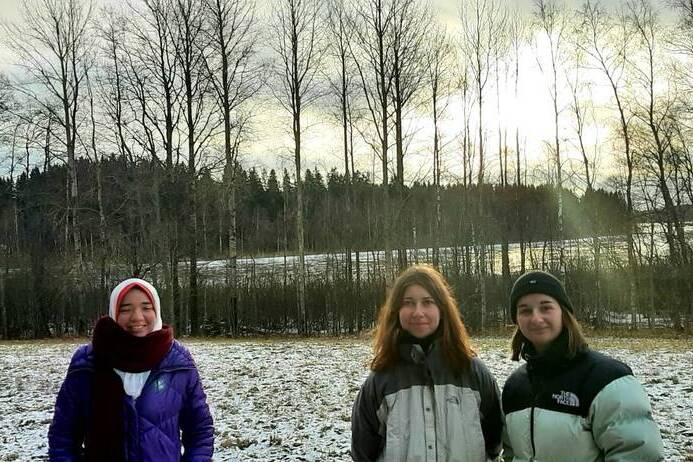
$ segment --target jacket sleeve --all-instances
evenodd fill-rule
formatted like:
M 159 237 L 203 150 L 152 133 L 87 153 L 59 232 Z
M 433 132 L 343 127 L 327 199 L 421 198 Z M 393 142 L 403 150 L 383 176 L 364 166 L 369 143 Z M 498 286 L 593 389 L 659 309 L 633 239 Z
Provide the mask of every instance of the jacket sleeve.
M 79 390 L 79 382 L 84 379 L 81 372 L 68 373 L 60 388 L 56 401 L 53 419 L 50 425 L 48 433 L 48 446 L 49 460 L 56 462 L 70 462 L 80 460 L 83 455 L 83 444 L 86 432 L 86 422 L 80 406 L 84 398 L 83 391 Z
M 481 426 L 484 438 L 486 451 L 488 458 L 495 459 L 501 453 L 501 436 L 503 427 L 503 423 L 499 390 L 495 379 L 483 362 L 476 357 L 473 362 L 479 385 L 479 391 L 481 398 L 480 406 Z
M 603 451 L 605 456 L 605 462 L 614 462 L 638 460 L 643 462 L 664 460 L 663 446 L 659 429 L 652 417 L 651 409 L 647 395 L 638 381 L 631 375 L 627 375 L 613 381 L 607 385 L 597 394 L 590 408 L 590 419 L 592 423 L 592 431 L 595 442 Z
M 213 419 L 209 409 L 198 371 L 194 369 L 191 374 L 192 377 L 188 388 L 184 406 L 181 412 L 180 421 L 184 451 L 182 459 L 185 462 L 207 462 L 212 460 L 214 445 L 214 436 Z
M 380 404 L 379 404 L 375 386 L 375 374 L 371 373 L 362 386 L 357 396 L 353 406 L 351 422 L 351 456 L 354 461 L 359 462 L 368 462 L 375 461 L 381 453 L 384 447 L 385 441 L 384 437 L 380 432 L 381 425 L 377 413 Z

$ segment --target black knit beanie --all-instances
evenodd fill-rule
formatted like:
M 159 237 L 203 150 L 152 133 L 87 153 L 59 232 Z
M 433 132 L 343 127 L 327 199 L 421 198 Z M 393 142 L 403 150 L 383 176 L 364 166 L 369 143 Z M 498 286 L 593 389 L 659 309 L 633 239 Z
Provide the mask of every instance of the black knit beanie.
M 519 277 L 515 282 L 512 288 L 510 296 L 510 314 L 513 322 L 516 324 L 517 309 L 516 304 L 521 297 L 528 294 L 536 293 L 549 295 L 557 300 L 563 308 L 567 309 L 571 314 L 573 311 L 573 307 L 569 298 L 561 281 L 549 273 L 542 271 L 530 271 Z

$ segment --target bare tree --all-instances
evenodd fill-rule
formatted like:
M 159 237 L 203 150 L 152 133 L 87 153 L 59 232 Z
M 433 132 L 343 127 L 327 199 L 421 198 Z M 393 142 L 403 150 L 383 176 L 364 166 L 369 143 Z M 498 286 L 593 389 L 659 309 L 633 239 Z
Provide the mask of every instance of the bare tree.
M 418 5 L 415 0 L 393 0 L 392 5 L 393 10 L 392 27 L 390 32 L 392 47 L 392 91 L 391 96 L 393 105 L 396 157 L 396 182 L 400 187 L 404 185 L 404 133 L 403 118 L 408 107 L 416 93 L 420 90 L 425 80 L 427 62 L 425 58 L 426 46 L 430 31 L 431 21 L 427 14 L 426 5 Z
M 689 0 L 668 0 L 668 3 L 678 11 L 680 15 L 680 25 L 684 32 L 684 35 L 690 37 L 689 33 L 693 32 L 693 1 Z M 693 45 L 690 41 L 680 41 L 679 44 L 684 46 L 688 51 L 693 51 Z M 685 37 L 681 38 L 685 40 Z
M 54 0 L 26 1 L 22 6 L 23 23 L 5 25 L 10 44 L 19 56 L 19 66 L 25 69 L 39 86 L 21 84 L 14 86 L 17 90 L 36 102 L 52 115 L 63 127 L 65 135 L 63 141 L 66 147 L 70 177 L 70 210 L 72 226 L 72 235 L 77 267 L 82 265 L 81 241 L 79 229 L 78 210 L 78 189 L 75 158 L 75 147 L 80 114 L 80 93 L 85 76 L 92 64 L 90 26 L 92 7 L 91 3 L 84 4 L 79 0 L 58 1 Z M 55 100 L 60 101 L 60 107 L 50 103 Z
M 582 158 L 582 167 L 584 171 L 585 191 L 582 199 L 586 199 L 593 194 L 596 175 L 596 154 L 593 156 L 588 154 L 585 138 L 585 132 L 588 121 L 589 110 L 594 109 L 592 105 L 591 84 L 584 79 L 583 70 L 590 68 L 589 56 L 581 44 L 584 39 L 583 22 L 578 14 L 574 26 L 575 28 L 570 36 L 571 46 L 569 69 L 566 73 L 567 82 L 571 93 L 572 102 L 568 105 L 573 116 L 575 135 L 577 139 L 577 148 Z M 601 274 L 602 270 L 601 251 L 601 243 L 599 235 L 599 225 L 601 220 L 599 207 L 592 207 L 587 212 L 592 242 L 595 287 L 593 299 L 597 315 L 597 325 L 601 325 L 603 312 L 601 294 Z
M 462 4 L 461 14 L 462 24 L 462 48 L 468 63 L 468 68 L 475 85 L 478 114 L 478 137 L 477 142 L 479 161 L 479 168 L 477 176 L 477 181 L 480 185 L 484 183 L 485 166 L 484 151 L 484 139 L 485 141 L 483 110 L 484 96 L 489 77 L 493 68 L 494 52 L 498 45 L 498 41 L 503 35 L 507 20 L 507 11 L 495 0 L 468 0 Z
M 113 9 L 103 9 L 102 14 L 105 19 L 99 24 L 99 34 L 102 46 L 101 53 L 103 57 L 102 70 L 98 79 L 99 84 L 100 102 L 105 114 L 113 124 L 109 123 L 104 128 L 112 132 L 112 142 L 117 148 L 117 152 L 133 161 L 133 154 L 130 144 L 129 126 L 132 122 L 133 115 L 128 113 L 128 108 L 125 75 L 125 56 L 127 52 L 126 45 L 128 34 L 126 18 Z
M 441 27 L 432 31 L 426 51 L 427 58 L 426 62 L 433 120 L 433 170 L 435 193 L 435 202 L 436 206 L 433 248 L 433 264 L 437 267 L 440 263 L 440 235 L 442 231 L 441 192 L 441 136 L 439 126 L 439 119 L 444 114 L 447 104 L 441 105 L 441 101 L 446 101 L 451 92 L 450 84 L 452 80 L 451 71 L 453 52 L 452 46 L 446 30 Z
M 687 96 L 683 104 L 686 111 L 689 115 L 693 114 L 693 69 L 690 63 L 693 58 L 693 2 L 690 0 L 668 0 L 669 4 L 674 7 L 679 14 L 679 26 L 675 34 L 671 34 L 669 39 L 674 50 L 684 55 L 688 61 L 688 65 L 685 64 L 677 67 L 678 74 L 682 82 L 686 87 L 685 93 Z
M 510 72 L 509 67 L 509 60 L 506 58 L 509 53 L 511 44 L 510 37 L 510 22 L 513 20 L 509 18 L 498 32 L 493 51 L 493 65 L 495 77 L 496 103 L 496 111 L 498 115 L 496 123 L 497 127 L 498 158 L 499 172 L 499 183 L 504 187 L 508 185 L 508 162 L 507 123 L 504 124 L 502 119 L 501 105 L 502 100 L 501 95 L 501 77 L 504 76 L 505 80 L 505 88 L 508 84 L 507 80 Z M 506 241 L 503 248 L 507 247 Z
M 338 106 L 337 119 L 341 125 L 343 150 L 344 170 L 346 182 L 346 217 L 344 230 L 345 274 L 350 290 L 353 282 L 353 268 L 351 239 L 352 211 L 352 177 L 354 173 L 354 149 L 353 145 L 354 129 L 353 101 L 355 97 L 355 72 L 353 59 L 350 49 L 350 34 L 349 19 L 344 0 L 332 0 L 328 3 L 326 21 L 330 37 L 328 51 L 328 56 L 335 62 L 338 72 L 327 76 L 331 92 L 336 98 Z M 355 304 L 350 314 L 351 326 L 355 319 L 360 319 L 361 309 Z M 359 255 L 357 251 L 357 272 Z
M 493 64 L 494 52 L 497 48 L 499 38 L 503 36 L 507 20 L 507 11 L 496 0 L 470 0 L 462 4 L 461 12 L 462 26 L 462 42 L 463 52 L 467 60 L 468 68 L 475 85 L 478 113 L 478 130 L 477 149 L 479 161 L 479 168 L 477 176 L 477 186 L 478 194 L 477 207 L 478 215 L 482 220 L 485 214 L 482 190 L 484 182 L 485 170 L 484 145 L 485 136 L 483 112 L 484 95 Z M 480 313 L 480 328 L 484 330 L 487 305 L 486 275 L 487 269 L 486 243 L 477 238 L 477 226 L 484 227 L 483 223 L 472 225 L 472 240 L 476 246 L 479 284 L 479 291 L 481 296 Z
M 398 210 L 403 209 L 405 199 L 403 195 L 404 187 L 405 130 L 404 121 L 407 111 L 411 109 L 414 97 L 425 85 L 426 68 L 425 47 L 427 42 L 431 19 L 428 14 L 429 8 L 426 2 L 422 3 L 416 0 L 393 0 L 391 4 L 393 11 L 392 27 L 389 33 L 392 46 L 392 103 L 395 143 L 395 150 L 396 172 L 394 179 L 398 205 L 394 208 Z M 407 264 L 405 237 L 400 233 L 398 237 L 397 248 L 399 268 L 403 269 Z M 401 229 L 401 213 L 397 213 L 392 231 Z
M 93 63 L 92 54 L 92 35 L 90 29 L 92 10 L 92 3 L 88 0 L 27 0 L 22 6 L 22 24 L 6 24 L 10 44 L 19 57 L 19 64 L 38 85 L 16 85 L 16 89 L 41 105 L 64 130 L 63 142 L 66 149 L 70 182 L 69 209 L 72 228 L 72 241 L 75 253 L 74 268 L 76 272 L 82 271 L 83 261 L 79 217 L 79 200 L 75 149 L 81 114 L 81 93 L 86 75 Z M 80 332 L 86 327 L 81 301 L 79 306 Z M 59 106 L 52 104 L 58 100 Z
M 376 132 L 377 144 L 369 142 L 374 151 L 380 158 L 382 167 L 383 207 L 384 215 L 382 219 L 381 233 L 385 256 L 385 277 L 389 281 L 393 276 L 392 249 L 390 231 L 389 162 L 389 128 L 390 100 L 393 89 L 393 72 L 392 68 L 393 54 L 390 32 L 394 18 L 394 10 L 391 0 L 361 0 L 355 3 L 354 12 L 350 27 L 354 34 L 354 42 L 349 42 L 360 80 L 362 93 L 366 103 L 374 131 Z
M 510 23 L 513 19 L 508 19 L 498 31 L 493 51 L 496 97 L 498 154 L 499 180 L 500 185 L 505 188 L 508 184 L 508 154 L 507 123 L 504 125 L 501 115 L 501 74 L 505 75 L 505 86 L 506 88 L 509 71 L 509 63 L 507 59 L 511 44 L 510 31 Z M 510 222 L 508 215 L 504 214 L 502 220 L 500 233 L 501 249 L 501 263 L 503 283 L 507 290 L 511 289 L 509 247 Z
M 592 190 L 594 182 L 594 163 L 587 151 L 585 131 L 589 123 L 588 117 L 594 113 L 589 110 L 593 108 L 592 99 L 592 82 L 585 78 L 584 71 L 590 68 L 589 57 L 582 46 L 577 43 L 583 41 L 582 23 L 578 14 L 575 21 L 571 23 L 570 30 L 566 38 L 569 44 L 565 68 L 565 75 L 567 86 L 570 91 L 570 101 L 568 105 L 574 124 L 573 128 L 577 143 L 576 148 L 580 152 L 582 163 L 581 167 L 584 173 L 584 179 L 586 190 Z
M 631 122 L 631 115 L 624 99 L 627 58 L 631 41 L 631 35 L 625 28 L 626 24 L 623 18 L 617 19 L 613 17 L 597 2 L 587 0 L 579 11 L 581 39 L 576 41 L 576 45 L 588 55 L 607 80 L 616 106 L 618 117 L 619 134 L 623 143 L 623 160 L 626 166 L 626 204 L 629 221 L 626 232 L 628 262 L 629 294 L 629 304 L 632 315 L 632 322 L 635 326 L 637 309 L 635 276 L 637 262 L 635 256 L 633 236 L 634 227 L 633 220 L 634 204 L 633 199 L 633 178 L 635 166 L 632 149 Z
M 85 145 L 85 151 L 92 155 L 97 174 L 97 200 L 100 194 L 98 182 L 101 181 L 103 159 L 98 152 L 116 152 L 134 170 L 142 159 L 148 169 L 146 186 L 130 175 L 117 180 L 125 185 L 124 209 L 129 225 L 130 234 L 123 247 L 126 252 L 130 274 L 143 275 L 156 266 L 159 260 L 163 260 L 166 240 L 146 240 L 147 228 L 143 220 L 145 189 L 151 186 L 154 202 L 150 222 L 157 234 L 168 236 L 163 230 L 160 197 L 160 186 L 163 179 L 158 167 L 163 164 L 159 156 L 163 146 L 157 140 L 155 124 L 145 123 L 151 114 L 148 102 L 146 81 L 151 85 L 156 81 L 140 63 L 144 53 L 131 53 L 140 43 L 125 12 L 114 7 L 102 9 L 103 19 L 99 25 L 101 65 L 97 73 L 93 73 L 92 80 L 98 103 L 96 111 L 92 108 L 91 112 L 98 112 L 98 118 L 92 114 L 91 126 L 95 134 L 92 138 L 91 147 Z M 103 232 L 99 261 L 102 284 L 102 290 L 106 290 L 106 256 L 113 249 L 105 249 L 109 237 Z M 173 307 L 167 303 L 167 319 L 174 323 L 176 318 Z M 105 219 L 100 221 L 100 227 L 105 227 Z M 152 252 L 148 254 L 144 248 L 151 248 Z M 144 32 L 139 28 L 138 35 Z M 130 43 L 138 44 L 133 47 Z
M 99 215 L 99 253 L 98 260 L 102 292 L 107 290 L 107 259 L 110 252 L 103 198 L 103 156 L 98 154 L 104 149 L 112 149 L 120 155 L 132 169 L 139 159 L 137 125 L 135 121 L 138 116 L 135 108 L 143 108 L 142 104 L 133 104 L 137 99 L 137 89 L 143 89 L 142 85 L 132 85 L 127 74 L 129 54 L 126 44 L 131 37 L 126 16 L 114 8 L 102 9 L 103 20 L 99 25 L 99 32 L 101 48 L 101 65 L 93 79 L 88 80 L 91 136 L 91 143 L 84 141 L 86 152 L 90 153 L 96 170 L 97 200 Z M 127 177 L 118 180 L 129 183 L 126 188 L 128 193 L 124 201 L 127 205 L 134 196 L 139 206 L 133 207 L 124 207 L 131 229 L 140 229 L 134 236 L 145 234 L 141 220 L 137 220 L 137 216 L 142 208 L 140 204 L 141 190 Z M 125 245 L 132 274 L 139 274 L 144 263 L 140 260 L 142 239 L 130 238 Z M 147 131 L 146 142 L 140 145 L 143 151 L 157 160 L 157 151 L 151 131 Z M 97 122 L 93 93 L 97 93 L 98 105 L 102 112 L 101 121 Z M 155 207 L 155 224 L 160 224 L 160 207 Z M 166 312 L 167 319 L 172 323 L 176 320 L 173 313 Z M 137 71 L 137 78 L 146 79 L 144 74 Z M 152 176 L 152 183 L 157 185 L 158 177 Z
M 335 63 L 338 70 L 334 75 L 327 76 L 331 92 L 336 97 L 338 104 L 338 118 L 342 131 L 343 155 L 345 175 L 348 181 L 354 172 L 353 151 L 353 104 L 355 88 L 355 72 L 353 58 L 350 47 L 351 34 L 350 23 L 344 0 L 331 0 L 328 4 L 326 17 L 327 27 L 330 37 L 327 54 Z
M 163 162 L 166 177 L 161 188 L 160 210 L 155 211 L 164 222 L 168 269 L 165 273 L 168 290 L 167 315 L 172 324 L 182 329 L 184 320 L 184 309 L 180 295 L 179 271 L 178 266 L 181 252 L 180 245 L 182 231 L 179 227 L 179 210 L 182 205 L 178 203 L 179 171 L 175 166 L 179 160 L 179 139 L 177 129 L 181 115 L 180 102 L 182 91 L 180 66 L 177 57 L 178 40 L 175 28 L 174 0 L 144 0 L 140 6 L 129 8 L 134 12 L 127 27 L 130 46 L 127 48 L 136 51 L 122 54 L 125 92 L 125 99 L 132 114 L 134 126 L 130 130 L 133 141 L 149 154 L 154 161 Z M 158 157 L 163 150 L 164 160 Z M 154 181 L 159 181 L 155 176 Z
M 556 183 L 558 203 L 558 234 L 559 256 L 558 266 L 561 273 L 565 274 L 564 238 L 565 240 L 563 221 L 563 187 L 559 116 L 563 109 L 559 99 L 559 72 L 565 59 L 564 52 L 565 41 L 569 26 L 568 19 L 564 12 L 559 7 L 555 0 L 535 0 L 535 15 L 538 25 L 542 31 L 548 43 L 549 49 L 549 68 L 537 54 L 537 62 L 541 70 L 547 78 L 547 82 L 554 110 L 554 138 L 553 153 L 556 169 Z
M 526 19 L 516 11 L 511 17 L 509 21 L 508 27 L 510 47 L 513 59 L 514 70 L 513 74 L 514 80 L 514 95 L 516 102 L 518 99 L 520 52 L 528 40 L 529 25 Z M 519 195 L 519 187 L 522 183 L 522 175 L 520 141 L 518 113 L 514 121 L 515 129 L 515 176 L 516 190 Z M 520 254 L 520 272 L 524 273 L 526 269 L 526 247 L 524 239 L 524 233 L 525 227 L 524 218 L 520 213 L 519 207 L 516 211 L 516 216 L 518 221 Z
M 471 121 L 474 103 L 471 88 L 471 83 L 468 68 L 468 64 L 466 58 L 458 60 L 458 71 L 459 75 L 456 84 L 460 93 L 462 105 L 462 119 L 463 121 L 461 129 L 462 142 L 462 173 L 462 183 L 465 187 L 470 186 L 473 182 L 473 161 L 474 155 L 472 147 Z
M 11 103 L 13 99 L 13 94 L 10 81 L 5 73 L 0 72 L 0 121 L 4 122 L 8 114 Z
M 96 192 L 97 206 L 99 218 L 99 259 L 100 279 L 99 279 L 101 290 L 105 293 L 108 282 L 106 279 L 106 261 L 109 251 L 109 245 L 107 237 L 107 229 L 106 216 L 103 197 L 103 193 L 104 189 L 103 184 L 103 157 L 100 152 L 97 141 L 98 134 L 104 130 L 101 124 L 97 130 L 97 125 L 94 100 L 94 88 L 88 73 L 85 80 L 89 109 L 89 132 L 85 133 L 89 135 L 89 139 L 88 143 L 81 135 L 79 138 L 84 150 L 95 164 L 96 170 Z
M 15 184 L 15 172 L 19 163 L 18 157 L 19 134 L 22 123 L 21 119 L 15 118 L 13 126 L 10 144 L 10 155 L 9 176 L 10 184 L 13 185 L 14 191 L 12 195 L 13 219 L 13 229 L 14 251 L 18 254 L 20 250 L 19 227 L 19 209 L 17 203 L 18 198 L 17 196 Z
M 19 215 L 17 191 L 15 186 L 16 152 L 18 140 L 18 133 L 22 122 L 15 117 L 9 118 L 6 113 L 13 109 L 16 110 L 9 92 L 4 92 L 3 107 L 5 113 L 1 113 L 4 124 L 2 133 L 5 142 L 9 142 L 10 150 L 9 180 L 11 189 L 12 217 L 11 230 L 7 237 L 7 241 L 9 245 L 4 246 L 4 257 L 5 268 L 0 274 L 0 317 L 2 322 L 3 338 L 8 338 L 8 324 L 5 282 L 9 273 L 10 265 L 10 255 L 13 253 L 19 254 Z M 12 133 L 10 136 L 6 130 Z
M 181 100 L 187 150 L 187 172 L 190 190 L 187 207 L 190 220 L 188 229 L 190 266 L 189 281 L 189 309 L 191 331 L 193 335 L 199 334 L 201 321 L 198 302 L 198 270 L 197 266 L 198 250 L 198 205 L 197 176 L 200 168 L 205 162 L 204 155 L 211 138 L 219 124 L 219 118 L 211 103 L 212 84 L 205 66 L 205 58 L 209 44 L 206 40 L 204 32 L 204 9 L 196 0 L 175 0 L 174 13 L 174 35 L 176 43 L 176 58 L 179 66 L 183 89 Z
M 297 213 L 296 217 L 299 260 L 298 303 L 298 324 L 299 332 L 304 333 L 308 331 L 305 300 L 306 275 L 304 242 L 303 185 L 301 174 L 301 156 L 302 114 L 320 95 L 316 88 L 316 79 L 324 52 L 320 39 L 318 25 L 320 14 L 317 1 L 311 0 L 278 0 L 273 29 L 276 35 L 274 49 L 279 59 L 275 72 L 280 78 L 280 88 L 275 90 L 276 100 L 292 115 L 292 131 L 294 143 L 294 158 L 296 175 Z
M 177 145 L 175 129 L 181 117 L 180 104 L 182 85 L 180 77 L 180 66 L 177 57 L 179 39 L 176 29 L 175 0 L 145 0 L 137 7 L 131 6 L 132 14 L 127 25 L 127 29 L 122 31 L 129 41 L 127 50 L 136 50 L 136 53 L 123 53 L 125 83 L 132 112 L 138 115 L 133 121 L 139 125 L 141 133 L 132 132 L 136 142 L 156 160 L 158 151 L 163 150 L 164 156 L 163 163 L 168 174 L 172 176 L 173 166 L 178 160 L 176 153 Z
M 672 82 L 668 82 L 668 87 L 665 92 L 659 91 L 658 77 L 661 73 L 659 60 L 661 51 L 659 43 L 662 34 L 656 13 L 647 0 L 630 0 L 627 5 L 629 22 L 637 38 L 642 54 L 640 60 L 633 60 L 631 67 L 644 93 L 644 97 L 635 115 L 646 128 L 650 135 L 642 140 L 641 153 L 646 165 L 654 175 L 662 197 L 666 218 L 665 236 L 675 265 L 687 265 L 690 260 L 690 249 L 685 237 L 683 221 L 670 188 L 671 175 L 675 173 L 671 164 L 671 143 L 675 117 L 674 112 L 676 89 L 671 87 Z
M 17 234 L 18 230 L 16 220 L 17 216 L 16 195 L 14 191 L 10 191 L 10 198 L 12 203 L 13 215 L 11 226 L 13 230 L 5 234 L 6 238 L 7 244 L 3 246 L 3 268 L 0 268 L 0 332 L 3 339 L 7 339 L 9 330 L 8 322 L 5 281 L 9 272 L 10 264 L 10 256 L 18 244 L 18 242 L 12 243 L 13 240 L 17 241 Z M 14 150 L 14 141 L 10 141 L 16 132 L 13 122 L 11 111 L 15 104 L 15 96 L 11 88 L 10 81 L 4 73 L 0 72 L 0 145 L 8 146 L 9 144 Z M 12 177 L 10 187 L 14 189 L 14 180 Z
M 239 145 L 247 125 L 247 117 L 242 108 L 257 92 L 262 83 L 263 71 L 262 67 L 254 63 L 258 34 L 254 27 L 255 17 L 253 5 L 242 0 L 206 0 L 205 8 L 209 26 L 207 32 L 210 44 L 210 53 L 207 58 L 206 63 L 215 92 L 217 104 L 222 114 L 224 141 L 224 175 L 226 212 L 228 216 L 227 229 L 228 242 L 226 283 L 230 291 L 227 301 L 228 305 L 227 311 L 231 326 L 231 331 L 237 335 L 239 331 L 237 281 L 236 191 L 236 173 L 238 162 Z

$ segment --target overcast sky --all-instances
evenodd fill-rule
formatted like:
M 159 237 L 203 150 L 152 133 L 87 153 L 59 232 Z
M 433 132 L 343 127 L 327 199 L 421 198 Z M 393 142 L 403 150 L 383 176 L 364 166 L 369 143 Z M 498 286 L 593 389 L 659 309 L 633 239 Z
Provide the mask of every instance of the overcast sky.
M 534 57 L 528 49 L 521 71 L 524 83 L 520 90 L 520 100 L 512 102 L 513 108 L 506 102 L 515 97 L 500 95 L 504 105 L 499 114 L 496 110 L 495 95 L 487 95 L 486 112 L 490 147 L 498 142 L 493 139 L 495 132 L 494 125 L 498 119 L 519 119 L 522 133 L 527 137 L 525 148 L 535 156 L 535 161 L 541 161 L 547 146 L 543 142 L 552 138 L 553 133 L 552 110 L 544 77 L 537 68 Z M 254 140 L 245 147 L 247 165 L 272 168 L 292 167 L 291 151 L 292 143 L 289 134 L 290 122 L 286 115 L 271 104 L 256 112 Z M 304 168 L 318 167 L 322 170 L 342 166 L 341 153 L 341 140 L 338 128 L 334 124 L 326 123 L 325 111 L 315 107 L 314 111 L 306 111 L 303 124 L 306 130 L 303 136 L 304 146 Z M 408 172 L 421 170 L 420 175 L 425 176 L 430 163 L 428 146 L 417 146 L 413 142 L 408 159 Z M 442 121 L 444 141 L 448 142 L 450 152 L 459 148 L 454 139 L 461 129 L 459 115 Z M 26 0 L 0 0 L 0 21 L 20 21 L 20 5 Z M 447 21 L 456 21 L 459 0 L 430 0 Z M 369 171 L 378 162 L 368 148 L 361 146 L 357 153 L 360 171 Z M 418 120 L 412 120 L 409 129 L 413 132 L 422 133 L 421 139 L 428 144 L 430 122 L 425 114 Z M 8 71 L 14 59 L 4 45 L 5 39 L 0 34 L 0 71 Z M 609 136 L 607 128 L 595 127 L 589 135 L 596 146 Z M 504 0 L 512 3 L 529 13 L 535 0 Z M 623 4 L 625 0 L 602 0 L 602 4 L 613 7 Z M 449 113 L 461 113 L 460 105 L 452 101 L 448 109 Z M 606 101 L 609 95 L 601 94 L 597 91 L 592 97 L 596 101 Z M 576 9 L 584 0 L 569 0 L 565 3 Z M 121 0 L 95 0 L 96 5 L 111 2 L 121 2 Z M 267 0 L 259 0 L 265 6 L 272 5 Z M 667 19 L 672 19 L 671 11 L 666 11 Z

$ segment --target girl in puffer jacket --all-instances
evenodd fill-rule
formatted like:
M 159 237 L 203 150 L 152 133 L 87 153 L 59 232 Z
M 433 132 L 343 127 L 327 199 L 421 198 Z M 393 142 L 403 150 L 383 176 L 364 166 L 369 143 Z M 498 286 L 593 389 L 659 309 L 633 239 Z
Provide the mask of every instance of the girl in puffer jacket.
M 143 279 L 132 278 L 122 282 L 111 292 L 109 314 L 99 319 L 95 326 L 91 344 L 81 346 L 74 354 L 57 398 L 53 420 L 49 430 L 49 457 L 51 461 L 129 461 L 134 462 L 211 461 L 213 451 L 213 423 L 197 369 L 189 351 L 173 338 L 173 328 L 162 324 L 160 301 L 156 289 Z
M 510 314 L 517 327 L 512 342 L 512 360 L 522 357 L 526 362 L 512 373 L 504 385 L 502 403 L 506 421 L 503 439 L 503 461 L 508 462 L 540 461 L 549 462 L 624 462 L 628 461 L 651 462 L 663 460 L 663 449 L 659 428 L 653 419 L 647 394 L 626 364 L 588 348 L 579 324 L 573 315 L 573 306 L 561 282 L 551 274 L 541 271 L 531 271 L 523 275 L 515 282 L 510 295 Z
M 351 456 L 355 462 L 394 461 L 482 462 L 496 457 L 500 451 L 502 420 L 498 391 L 495 379 L 473 350 L 459 308 L 449 284 L 437 270 L 427 265 L 414 265 L 406 270 L 396 279 L 380 312 L 373 342 L 375 356 L 371 362 L 371 372 L 357 395 L 353 408 L 351 423 Z

